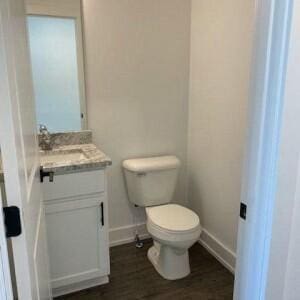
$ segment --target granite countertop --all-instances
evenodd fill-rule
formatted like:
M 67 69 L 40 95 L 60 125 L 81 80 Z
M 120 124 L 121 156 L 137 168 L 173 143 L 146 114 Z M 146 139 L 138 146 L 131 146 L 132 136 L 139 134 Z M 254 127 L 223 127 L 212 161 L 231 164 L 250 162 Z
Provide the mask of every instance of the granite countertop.
M 111 159 L 93 144 L 90 143 L 88 144 L 67 145 L 57 146 L 49 151 L 40 150 L 41 158 L 41 166 L 45 172 L 53 172 L 56 174 L 63 174 L 72 172 L 76 171 L 76 172 L 89 170 L 93 169 L 101 169 L 106 167 L 112 164 Z
M 84 171 L 104 168 L 112 164 L 111 159 L 92 143 L 92 132 L 89 130 L 84 130 L 82 131 L 65 132 L 55 133 L 51 133 L 51 143 L 54 148 L 50 151 L 40 151 L 41 157 L 41 166 L 45 172 L 53 172 L 56 174 L 61 174 Z M 42 138 L 39 135 L 40 143 Z
M 78 172 L 105 168 L 113 163 L 110 158 L 92 143 L 92 134 L 90 130 L 85 130 L 83 131 L 60 133 L 55 133 L 51 134 L 53 149 L 49 151 L 40 150 L 41 166 L 45 172 L 53 172 L 56 174 L 61 174 Z M 0 158 L 0 182 L 3 181 L 3 173 L 1 157 Z

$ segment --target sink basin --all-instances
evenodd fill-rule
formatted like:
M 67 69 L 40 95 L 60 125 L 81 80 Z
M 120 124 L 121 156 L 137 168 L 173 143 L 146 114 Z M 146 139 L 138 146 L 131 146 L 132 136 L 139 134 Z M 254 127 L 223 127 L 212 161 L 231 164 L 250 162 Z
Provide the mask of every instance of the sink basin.
M 41 164 L 50 163 L 61 163 L 73 161 L 80 161 L 88 158 L 86 156 L 81 150 L 77 149 L 79 150 L 67 151 L 61 151 L 57 150 L 49 151 L 46 152 L 41 154 Z

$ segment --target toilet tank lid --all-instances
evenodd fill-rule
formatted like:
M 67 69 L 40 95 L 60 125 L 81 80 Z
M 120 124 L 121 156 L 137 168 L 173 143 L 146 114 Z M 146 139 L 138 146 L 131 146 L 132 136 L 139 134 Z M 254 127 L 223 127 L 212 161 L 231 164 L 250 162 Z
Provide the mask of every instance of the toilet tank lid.
M 130 159 L 123 161 L 123 168 L 133 172 L 143 172 L 154 171 L 163 170 L 174 169 L 179 168 L 180 164 L 180 163 L 179 159 L 175 156 L 170 155 L 168 156 L 150 157 L 146 158 Z

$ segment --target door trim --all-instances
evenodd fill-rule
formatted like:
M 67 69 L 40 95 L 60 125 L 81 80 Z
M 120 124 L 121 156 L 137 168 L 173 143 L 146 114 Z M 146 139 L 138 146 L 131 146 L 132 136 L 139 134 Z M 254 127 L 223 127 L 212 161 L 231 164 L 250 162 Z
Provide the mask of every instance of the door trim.
M 234 299 L 241 300 L 265 299 L 266 288 L 268 279 L 269 257 L 272 232 L 273 210 L 276 194 L 279 151 L 280 141 L 283 98 L 285 83 L 287 55 L 288 51 L 291 15 L 293 1 L 267 0 L 257 0 L 256 4 L 254 52 L 253 56 L 250 92 L 250 109 L 247 152 L 244 165 L 244 169 L 241 199 L 247 206 L 247 220 L 240 219 L 239 224 L 237 259 Z

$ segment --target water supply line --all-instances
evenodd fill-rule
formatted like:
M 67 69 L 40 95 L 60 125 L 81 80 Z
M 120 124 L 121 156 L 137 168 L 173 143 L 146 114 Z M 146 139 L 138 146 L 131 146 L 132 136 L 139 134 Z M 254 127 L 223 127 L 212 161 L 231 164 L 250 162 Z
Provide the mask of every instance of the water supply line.
M 138 208 L 133 211 L 133 222 L 135 226 L 134 237 L 135 237 L 134 241 L 135 239 L 135 247 L 140 249 L 141 248 L 144 246 L 143 240 L 142 242 L 139 236 L 138 227 L 137 213 L 138 214 L 139 214 L 139 210 L 137 205 L 134 205 L 135 208 Z

